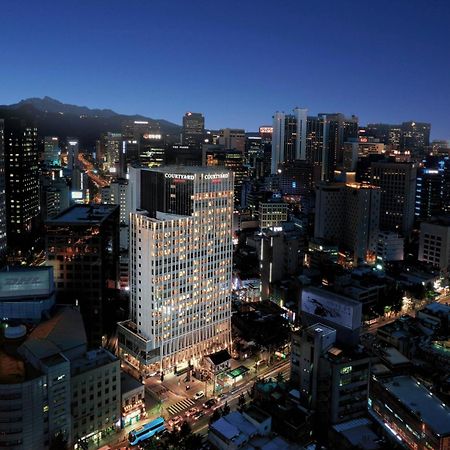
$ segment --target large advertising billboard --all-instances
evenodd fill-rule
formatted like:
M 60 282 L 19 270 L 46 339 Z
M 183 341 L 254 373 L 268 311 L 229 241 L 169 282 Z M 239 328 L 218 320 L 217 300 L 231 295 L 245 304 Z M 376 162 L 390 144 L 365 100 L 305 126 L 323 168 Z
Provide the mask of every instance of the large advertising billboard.
M 50 295 L 53 289 L 52 284 L 52 269 L 47 267 L 45 268 L 36 268 L 36 270 L 20 270 L 0 271 L 0 298 L 28 297 L 35 296 Z
M 303 290 L 301 301 L 301 311 L 313 315 L 317 317 L 318 321 L 322 320 L 354 330 L 361 326 L 362 314 L 362 304 L 354 300 L 329 292 L 319 289 L 312 288 Z

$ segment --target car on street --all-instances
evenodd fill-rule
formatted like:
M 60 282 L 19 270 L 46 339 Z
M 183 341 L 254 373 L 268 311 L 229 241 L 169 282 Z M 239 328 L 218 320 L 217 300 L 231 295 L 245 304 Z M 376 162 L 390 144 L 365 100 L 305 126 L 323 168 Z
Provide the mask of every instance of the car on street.
M 203 407 L 206 409 L 208 409 L 215 405 L 218 402 L 213 398 L 210 399 L 203 403 Z
M 190 409 L 185 413 L 186 417 L 188 417 L 192 416 L 198 412 L 200 408 L 194 407 Z
M 205 412 L 203 411 L 199 411 L 195 414 L 194 414 L 193 418 L 194 420 L 198 420 L 205 415 Z
M 203 391 L 201 391 L 197 392 L 194 396 L 194 399 L 197 400 L 198 400 L 206 395 L 205 394 Z
M 179 416 L 175 416 L 168 421 L 168 425 L 172 427 L 176 427 L 182 420 L 183 419 Z

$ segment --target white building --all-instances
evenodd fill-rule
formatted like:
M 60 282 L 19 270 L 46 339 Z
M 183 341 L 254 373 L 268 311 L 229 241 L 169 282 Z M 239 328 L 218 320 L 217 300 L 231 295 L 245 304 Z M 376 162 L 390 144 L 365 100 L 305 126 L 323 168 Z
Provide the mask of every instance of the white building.
M 307 110 L 303 108 L 295 108 L 292 115 L 288 115 L 277 111 L 273 117 L 272 152 L 271 173 L 276 174 L 280 163 L 287 161 L 300 160 L 306 160 Z
M 399 261 L 403 261 L 404 257 L 404 239 L 394 232 L 379 232 L 378 236 L 377 247 L 377 261 L 381 264 L 388 262 Z
M 120 247 L 124 250 L 128 249 L 129 245 L 129 227 L 130 221 L 131 203 L 129 200 L 129 191 L 130 187 L 127 179 L 119 179 L 113 180 L 109 186 L 102 188 L 101 195 L 101 200 L 102 204 L 114 204 L 120 206 Z
M 445 219 L 441 218 L 431 222 L 424 222 L 421 224 L 418 259 L 428 263 L 443 270 L 447 270 L 450 266 L 450 219 Z
M 119 323 L 119 345 L 123 353 L 127 353 L 130 362 L 143 365 L 156 364 L 165 369 L 199 361 L 203 355 L 225 348 L 230 344 L 232 249 L 233 174 L 229 172 L 208 167 L 166 167 L 140 170 L 141 194 L 136 207 L 144 210 L 131 214 L 130 233 L 130 283 L 131 321 Z

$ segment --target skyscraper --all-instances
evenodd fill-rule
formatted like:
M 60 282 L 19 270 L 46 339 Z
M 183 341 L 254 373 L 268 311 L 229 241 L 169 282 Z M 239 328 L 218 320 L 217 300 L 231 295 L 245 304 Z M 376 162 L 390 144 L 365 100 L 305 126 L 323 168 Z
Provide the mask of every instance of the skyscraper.
M 139 207 L 147 212 L 131 213 L 130 234 L 130 284 L 131 320 L 119 324 L 119 348 L 136 365 L 156 365 L 164 370 L 196 362 L 205 354 L 227 347 L 230 341 L 232 249 L 233 174 L 220 168 L 164 166 L 160 168 L 140 170 L 140 180 Z
M 271 174 L 277 173 L 279 164 L 287 161 L 302 160 L 306 159 L 306 141 L 307 119 L 307 109 L 295 108 L 292 114 L 287 114 L 280 112 L 276 112 L 273 118 L 272 153 Z
M 5 171 L 4 130 L 4 123 L 3 119 L 0 119 L 0 261 L 4 256 L 6 252 L 7 246 L 7 229 L 6 206 L 6 194 Z
M 39 185 L 37 131 L 36 127 L 31 124 L 19 119 L 6 119 L 5 124 L 5 155 L 6 195 L 6 207 L 8 230 L 8 240 L 14 246 L 22 247 L 28 244 L 27 239 L 30 235 L 33 223 L 39 213 Z
M 182 144 L 200 148 L 204 140 L 205 129 L 204 128 L 204 118 L 201 113 L 187 112 L 183 117 L 183 118 Z
M 102 337 L 106 331 L 110 331 L 114 323 L 114 313 L 109 306 L 112 302 L 119 279 L 119 206 L 111 205 L 74 205 L 47 222 L 45 239 L 47 264 L 53 266 L 55 277 L 57 297 L 57 302 L 69 304 L 79 304 L 90 344 L 96 346 L 102 344 Z
M 44 155 L 43 160 L 44 164 L 51 166 L 60 166 L 60 152 L 59 141 L 58 137 L 52 136 L 46 136 L 44 139 Z
M 371 163 L 371 178 L 372 184 L 381 188 L 380 212 L 380 229 L 384 231 L 392 231 L 407 235 L 412 230 L 414 219 L 415 192 L 417 168 L 416 165 L 409 163 L 400 163 L 385 161 Z
M 67 139 L 67 168 L 72 171 L 78 164 L 77 162 L 78 160 L 79 146 L 79 142 L 77 138 L 69 137 Z
M 348 184 L 340 183 L 322 183 L 317 186 L 316 193 L 316 209 L 314 237 L 327 240 L 339 245 L 353 255 L 355 262 L 366 259 L 368 255 L 375 252 L 379 228 L 380 210 L 380 189 L 374 186 L 355 183 Z

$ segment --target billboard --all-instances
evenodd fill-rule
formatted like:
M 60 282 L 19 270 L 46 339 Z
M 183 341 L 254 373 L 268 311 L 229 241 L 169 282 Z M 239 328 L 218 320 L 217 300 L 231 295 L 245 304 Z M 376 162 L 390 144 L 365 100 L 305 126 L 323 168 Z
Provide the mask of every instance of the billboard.
M 303 289 L 301 301 L 301 311 L 317 317 L 317 322 L 323 321 L 347 328 L 351 330 L 355 330 L 361 326 L 362 314 L 362 304 L 354 300 L 339 295 L 334 293 L 315 288 Z
M 48 267 L 42 268 L 1 271 L 0 274 L 0 298 L 5 298 L 24 297 L 50 295 L 53 291 L 52 268 Z

